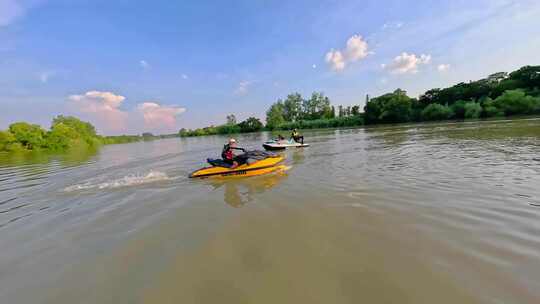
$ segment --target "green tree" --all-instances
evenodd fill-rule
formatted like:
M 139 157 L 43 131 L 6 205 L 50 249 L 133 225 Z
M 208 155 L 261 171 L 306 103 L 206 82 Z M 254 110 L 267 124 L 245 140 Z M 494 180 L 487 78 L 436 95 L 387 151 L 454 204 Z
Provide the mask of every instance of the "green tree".
M 84 138 L 96 137 L 97 135 L 96 130 L 94 126 L 88 122 L 84 122 L 77 118 L 72 116 L 67 116 L 59 115 L 53 119 L 51 128 L 54 128 L 55 125 L 61 123 L 73 129 Z
M 334 112 L 333 112 L 331 107 L 329 106 L 327 107 L 325 107 L 322 113 L 321 119 L 330 119 L 334 118 Z
M 418 99 L 414 98 L 411 101 L 411 107 L 410 120 L 413 121 L 418 122 L 422 120 L 421 114 L 426 105 L 419 101 Z
M 56 152 L 61 152 L 75 147 L 80 148 L 96 148 L 103 144 L 111 144 L 137 141 L 143 138 L 139 136 L 112 136 L 104 137 L 97 135 L 94 126 L 87 122 L 84 122 L 75 117 L 61 115 L 54 118 L 51 127 L 50 131 L 45 131 L 38 125 L 29 124 L 24 122 L 18 122 L 9 126 L 9 130 L 0 132 L 0 151 L 30 150 L 45 149 Z
M 115 140 L 120 140 L 124 142 L 126 138 L 114 137 L 109 137 L 108 141 L 103 143 L 103 138 L 97 135 L 96 129 L 91 123 L 83 121 L 75 117 L 71 116 L 67 116 L 59 115 L 53 119 L 51 130 L 56 125 L 61 123 L 71 128 L 77 132 L 80 136 L 82 140 L 84 140 L 89 147 L 95 148 L 104 143 L 116 143 Z
M 0 152 L 2 151 L 9 152 L 19 150 L 23 149 L 22 148 L 22 147 L 17 141 L 17 140 L 14 135 L 10 132 L 6 130 L 7 131 L 0 131 Z
M 254 117 L 250 117 L 238 124 L 239 127 L 241 132 L 253 132 L 260 131 L 263 127 L 263 126 L 262 122 L 258 119 Z
M 45 132 L 39 125 L 31 124 L 33 125 L 23 122 L 19 122 L 10 125 L 9 128 L 10 132 L 22 146 L 29 150 L 41 148 L 45 143 L 44 138 Z
M 216 128 L 212 127 L 203 128 L 203 131 L 202 131 L 204 135 L 223 134 L 232 134 L 239 133 L 241 130 L 238 124 L 225 124 L 225 125 L 221 125 Z
M 359 115 L 360 113 L 360 107 L 357 105 L 353 105 L 355 106 L 352 106 L 351 110 L 351 114 L 354 115 Z
M 318 119 L 323 118 L 330 118 L 332 115 L 332 111 L 329 98 L 325 96 L 322 92 L 313 92 L 309 100 L 304 100 L 303 107 L 303 119 L 310 120 Z
M 483 109 L 482 116 L 485 117 L 495 117 L 504 116 L 504 112 L 496 107 L 493 100 L 491 98 L 487 97 L 488 98 L 484 98 L 481 102 L 481 105 Z
M 229 114 L 231 115 L 227 115 L 226 119 L 227 121 L 227 125 L 235 125 L 237 123 L 236 116 L 233 114 Z
M 464 107 L 464 118 L 467 119 L 475 119 L 480 117 L 482 113 L 482 108 L 480 104 L 481 103 L 472 102 L 468 102 L 470 103 L 466 103 Z
M 457 100 L 459 101 L 454 102 L 451 107 L 450 107 L 454 114 L 454 118 L 462 119 L 465 118 L 465 107 L 467 103 L 468 102 L 461 100 Z
M 156 137 L 155 135 L 149 132 L 144 132 L 140 135 L 142 136 L 142 140 L 146 141 L 150 141 L 155 139 Z
M 447 106 L 445 106 L 435 103 L 429 105 L 423 110 L 421 115 L 423 120 L 427 121 L 438 120 L 445 120 L 450 118 L 453 114 L 452 109 Z
M 270 129 L 275 129 L 285 122 L 284 115 L 284 107 L 282 102 L 278 101 L 278 102 L 271 105 L 271 106 L 266 113 L 266 126 Z
M 187 128 L 182 128 L 178 131 L 180 132 L 178 133 L 180 137 L 184 137 L 188 136 L 188 135 L 190 131 L 190 130 L 185 129 Z
M 81 143 L 80 139 L 80 135 L 77 131 L 63 123 L 58 123 L 53 125 L 52 129 L 46 134 L 46 146 L 48 150 L 55 151 L 63 151 L 68 150 L 72 148 Z
M 413 100 L 407 96 L 405 91 L 398 89 L 396 91 L 371 99 L 364 107 L 366 123 L 396 123 L 409 121 L 411 116 L 411 108 Z
M 475 101 L 484 96 L 488 96 L 492 89 L 493 84 L 485 80 L 480 80 L 475 82 L 463 83 L 463 82 L 447 88 L 441 89 L 437 88 L 426 91 L 423 95 L 421 95 L 419 100 L 424 106 L 428 106 L 429 104 L 436 103 L 443 105 L 452 105 L 456 102 L 462 100 L 471 100 Z M 464 113 L 458 113 L 459 116 Z
M 383 111 L 379 117 L 381 121 L 394 123 L 401 122 L 406 122 L 410 120 L 410 115 L 411 109 L 412 99 L 404 94 L 398 93 L 399 94 L 394 93 L 392 97 L 386 102 L 384 106 Z
M 372 98 L 366 103 L 364 107 L 365 119 L 366 124 L 373 124 L 379 122 L 379 117 L 381 113 L 381 102 L 379 102 L 376 98 Z
M 499 84 L 505 87 L 504 90 L 515 89 L 521 89 L 527 92 L 536 88 L 540 88 L 540 66 L 525 66 L 509 74 L 508 78 L 503 81 Z
M 441 88 L 436 88 L 434 89 L 430 89 L 420 96 L 419 101 L 420 103 L 424 105 L 424 107 L 432 103 L 440 103 Z
M 494 100 L 494 105 L 506 115 L 525 114 L 529 114 L 535 111 L 539 104 L 539 100 L 531 96 L 527 96 L 523 90 L 510 90 L 505 92 Z
M 304 103 L 304 99 L 302 98 L 301 94 L 297 93 L 292 93 L 294 94 L 289 94 L 283 103 L 283 116 L 285 120 L 289 122 L 293 122 L 301 119 L 302 115 L 302 104 Z M 280 102 L 281 100 L 277 101 Z

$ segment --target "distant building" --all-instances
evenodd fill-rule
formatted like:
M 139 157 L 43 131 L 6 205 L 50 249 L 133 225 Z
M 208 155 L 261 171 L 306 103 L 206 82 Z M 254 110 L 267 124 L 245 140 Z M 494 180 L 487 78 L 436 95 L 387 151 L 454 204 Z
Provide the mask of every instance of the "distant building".
M 507 78 L 508 78 L 508 73 L 506 72 L 500 72 L 496 73 L 489 75 L 486 79 L 488 83 L 498 83 Z

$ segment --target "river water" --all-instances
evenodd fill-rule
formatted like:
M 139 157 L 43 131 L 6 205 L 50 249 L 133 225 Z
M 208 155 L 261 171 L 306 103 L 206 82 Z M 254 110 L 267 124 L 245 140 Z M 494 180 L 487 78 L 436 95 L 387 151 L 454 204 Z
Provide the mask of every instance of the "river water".
M 204 165 L 204 158 L 218 156 L 226 138 L 218 136 L 167 140 L 107 146 L 97 153 L 60 156 L 0 157 L 0 303 L 7 303 L 301 303 L 540 303 L 540 119 L 522 119 L 488 122 L 421 124 L 304 132 L 311 147 L 286 151 L 288 171 L 279 174 L 225 181 L 188 179 L 187 174 Z M 239 135 L 241 145 L 258 150 L 271 133 Z

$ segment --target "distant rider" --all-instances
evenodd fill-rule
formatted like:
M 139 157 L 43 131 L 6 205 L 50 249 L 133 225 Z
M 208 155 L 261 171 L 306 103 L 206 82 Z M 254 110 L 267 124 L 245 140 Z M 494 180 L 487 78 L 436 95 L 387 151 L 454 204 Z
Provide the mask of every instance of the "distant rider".
M 241 155 L 235 155 L 233 151 L 234 150 L 240 150 L 244 152 L 246 152 L 246 150 L 237 146 L 236 140 L 234 138 L 230 138 L 228 144 L 224 145 L 221 156 L 222 154 L 223 161 L 232 166 L 229 168 L 233 169 L 237 167 L 242 164 L 245 164 L 247 160 L 245 156 L 243 154 Z
M 293 131 L 291 135 L 291 139 L 298 143 L 304 144 L 304 137 L 298 133 L 297 129 L 293 129 Z

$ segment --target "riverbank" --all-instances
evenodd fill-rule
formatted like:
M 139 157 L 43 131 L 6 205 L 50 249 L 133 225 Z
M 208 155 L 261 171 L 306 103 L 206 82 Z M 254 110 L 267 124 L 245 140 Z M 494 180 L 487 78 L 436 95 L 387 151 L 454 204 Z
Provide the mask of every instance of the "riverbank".
M 468 122 L 466 123 L 489 122 L 494 122 L 506 120 L 536 119 L 540 119 L 540 114 L 525 115 L 501 116 L 484 118 L 468 119 L 452 119 L 442 120 L 420 121 L 416 121 L 393 123 L 367 124 L 363 123 L 363 113 L 356 117 L 346 117 L 347 119 L 324 120 L 312 121 L 301 121 L 283 125 L 279 128 L 273 129 L 264 128 L 256 132 L 261 132 L 265 131 L 277 134 L 280 131 L 289 131 L 293 129 L 297 129 L 301 131 L 314 130 L 337 129 L 360 127 L 370 127 L 368 128 L 386 126 L 409 126 L 430 124 L 459 123 Z M 227 135 L 251 133 L 257 133 L 255 132 L 246 132 L 244 133 L 218 133 L 195 135 L 185 135 L 179 137 L 190 137 L 216 135 Z
M 337 117 L 329 119 L 324 119 L 300 121 L 286 123 L 274 128 L 262 127 L 254 129 L 247 129 L 242 132 L 242 129 L 233 125 L 227 125 L 215 127 L 214 126 L 192 130 L 186 130 L 184 129 L 179 132 L 180 137 L 191 137 L 213 135 L 220 135 L 250 133 L 264 131 L 273 131 L 299 129 L 301 130 L 312 129 L 337 128 L 342 127 L 352 127 L 364 125 L 363 120 L 363 115 L 359 115 L 344 117 Z
M 37 152 L 54 153 L 63 153 L 73 151 L 93 151 L 104 145 L 118 144 L 152 140 L 177 136 L 177 134 L 169 135 L 155 136 L 149 133 L 145 133 L 137 135 L 102 136 L 97 133 L 95 128 L 91 123 L 82 121 L 76 117 L 59 115 L 53 119 L 50 130 L 46 130 L 37 124 L 31 124 L 24 122 L 18 122 L 11 124 L 7 130 L 0 130 L 0 153 L 8 153 L 12 154 L 17 153 Z

